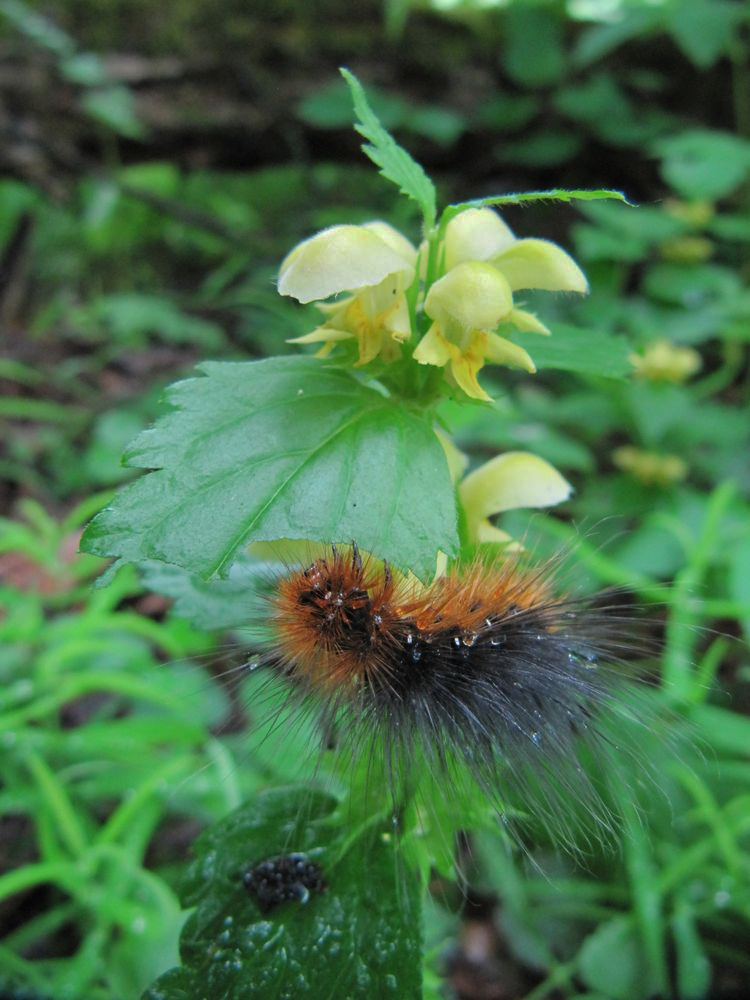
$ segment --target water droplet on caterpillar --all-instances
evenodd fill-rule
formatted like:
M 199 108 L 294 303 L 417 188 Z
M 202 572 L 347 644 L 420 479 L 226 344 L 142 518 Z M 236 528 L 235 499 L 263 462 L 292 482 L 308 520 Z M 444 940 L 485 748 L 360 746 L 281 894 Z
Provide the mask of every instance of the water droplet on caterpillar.
M 572 651 L 568 653 L 568 660 L 572 667 L 581 667 L 588 670 L 596 669 L 598 666 L 598 655 L 590 651 Z
M 462 641 L 464 646 L 468 647 L 472 647 L 475 643 L 477 639 L 477 634 L 474 632 L 466 632 L 463 636 Z

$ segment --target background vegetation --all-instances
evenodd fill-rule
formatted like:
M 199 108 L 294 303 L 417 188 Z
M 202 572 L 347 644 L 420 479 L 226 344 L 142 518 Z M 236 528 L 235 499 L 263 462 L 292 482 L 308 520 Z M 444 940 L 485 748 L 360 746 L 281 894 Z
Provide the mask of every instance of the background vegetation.
M 417 220 L 361 157 L 338 64 L 349 64 L 364 81 L 383 120 L 430 170 L 446 200 L 545 187 L 618 187 L 641 206 L 637 211 L 616 203 L 510 209 L 505 217 L 520 235 L 544 235 L 569 247 L 589 275 L 593 293 L 582 303 L 542 303 L 541 315 L 623 338 L 637 358 L 632 379 L 607 379 L 584 371 L 596 339 L 582 339 L 576 364 L 564 353 L 536 378 L 504 374 L 494 387 L 495 410 L 452 415 L 460 443 L 477 460 L 517 446 L 547 457 L 575 484 L 576 494 L 560 513 L 535 517 L 531 528 L 541 547 L 583 535 L 576 550 L 580 588 L 625 585 L 646 605 L 663 645 L 658 680 L 692 728 L 702 752 L 670 766 L 643 822 L 632 816 L 620 854 L 590 849 L 583 865 L 538 847 L 531 865 L 490 833 L 473 838 L 465 887 L 436 883 L 424 933 L 429 944 L 424 993 L 465 998 L 715 998 L 739 995 L 748 978 L 750 790 L 747 635 L 750 630 L 750 291 L 750 9 L 735 0 L 571 0 L 563 2 L 236 2 L 117 0 L 0 0 L 0 326 L 0 780 L 0 974 L 8 996 L 132 1000 L 177 959 L 181 880 L 194 836 L 262 789 L 293 775 L 298 742 L 275 738 L 248 752 L 249 699 L 224 673 L 243 662 L 244 638 L 215 632 L 238 621 L 231 579 L 220 592 L 198 593 L 162 568 L 122 569 L 107 589 L 90 589 L 102 561 L 76 553 L 80 529 L 132 472 L 119 464 L 128 441 L 164 410 L 160 390 L 203 358 L 253 358 L 286 351 L 285 340 L 310 329 L 310 314 L 275 294 L 275 269 L 290 246 L 326 224 L 382 217 L 417 238 Z M 523 532 L 524 519 L 514 514 L 503 526 Z M 665 356 L 663 342 L 690 350 Z

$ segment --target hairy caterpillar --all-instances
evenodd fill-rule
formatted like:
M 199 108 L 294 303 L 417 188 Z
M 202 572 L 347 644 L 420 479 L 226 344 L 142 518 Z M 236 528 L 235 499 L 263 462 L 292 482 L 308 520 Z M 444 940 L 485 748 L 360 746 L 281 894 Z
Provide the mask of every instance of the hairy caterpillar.
M 617 633 L 625 622 L 632 633 L 633 619 L 614 606 L 557 595 L 553 586 L 554 563 L 533 568 L 514 555 L 489 564 L 479 561 L 448 573 L 428 586 L 394 574 L 388 566 L 365 557 L 353 546 L 327 548 L 316 559 L 277 578 L 269 597 L 267 646 L 257 663 L 286 683 L 289 707 L 315 710 L 324 743 L 344 751 L 344 759 L 366 756 L 370 770 L 379 759 L 396 798 L 416 767 L 424 764 L 450 799 L 467 773 L 503 815 L 508 815 L 510 802 L 570 841 L 583 816 L 593 815 L 600 829 L 609 827 L 611 816 L 599 791 L 596 771 L 611 779 L 620 753 L 634 751 L 633 730 L 641 724 L 618 665 L 633 639 Z M 611 722 L 625 722 L 631 736 L 608 733 Z M 582 765 L 585 758 L 595 759 L 594 775 Z

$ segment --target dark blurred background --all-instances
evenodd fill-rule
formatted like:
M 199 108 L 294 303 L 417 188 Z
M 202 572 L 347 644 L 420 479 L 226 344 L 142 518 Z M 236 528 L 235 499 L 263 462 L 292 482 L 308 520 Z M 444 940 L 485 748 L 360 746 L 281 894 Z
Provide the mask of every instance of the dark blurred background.
M 363 158 L 352 126 L 350 100 L 336 67 L 346 64 L 360 76 L 384 122 L 436 178 L 444 200 L 547 187 L 616 187 L 646 207 L 638 223 L 600 204 L 586 211 L 540 205 L 507 213 L 512 226 L 571 244 L 590 273 L 613 290 L 638 288 L 649 253 L 704 269 L 650 280 L 648 327 L 662 323 L 661 308 L 692 301 L 721 298 L 727 281 L 704 264 L 714 254 L 713 205 L 727 196 L 740 215 L 718 223 L 727 263 L 736 270 L 746 259 L 750 115 L 747 5 L 731 0 L 540 0 L 440 2 L 237 2 L 117 0 L 50 0 L 44 3 L 1 0 L 0 13 L 0 334 L 12 360 L 5 417 L 40 417 L 42 433 L 6 441 L 2 469 L 6 507 L 25 485 L 61 498 L 89 488 L 68 457 L 94 436 L 112 455 L 92 475 L 103 486 L 118 476 L 113 455 L 144 417 L 131 413 L 98 418 L 115 403 L 138 396 L 150 417 L 154 407 L 141 397 L 152 381 L 205 355 L 277 353 L 286 337 L 309 329 L 310 315 L 277 299 L 272 288 L 277 263 L 294 241 L 329 223 L 384 216 L 418 237 L 413 214 Z M 595 314 L 600 325 L 620 331 L 629 322 L 606 307 Z M 37 407 L 34 379 L 43 372 L 45 409 Z

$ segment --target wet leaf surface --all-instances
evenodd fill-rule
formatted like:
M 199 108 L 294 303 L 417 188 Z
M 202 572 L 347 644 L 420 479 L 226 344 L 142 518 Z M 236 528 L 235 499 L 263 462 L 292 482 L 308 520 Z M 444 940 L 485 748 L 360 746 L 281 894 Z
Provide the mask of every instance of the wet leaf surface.
M 196 844 L 196 858 L 186 874 L 183 903 L 196 907 L 185 925 L 181 940 L 182 967 L 168 971 L 144 996 L 144 1000 L 182 1000 L 262 997 L 271 1000 L 288 1000 L 305 996 L 320 1000 L 339 1000 L 375 997 L 414 1000 L 421 997 L 421 954 L 420 883 L 386 829 L 370 823 L 355 837 L 344 813 L 337 815 L 338 801 L 326 793 L 295 787 L 266 791 L 208 831 Z M 242 881 L 247 872 L 265 860 L 286 858 L 299 853 L 319 868 L 325 888 L 311 891 L 304 902 L 293 900 L 263 907 Z

